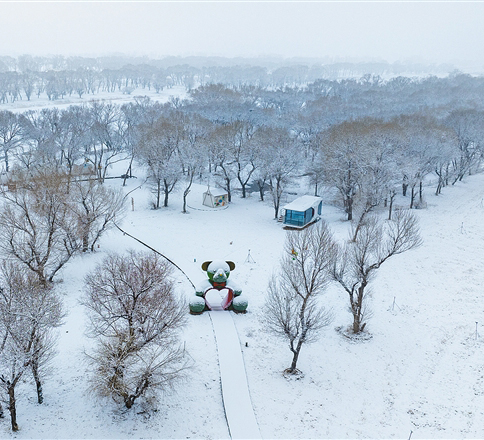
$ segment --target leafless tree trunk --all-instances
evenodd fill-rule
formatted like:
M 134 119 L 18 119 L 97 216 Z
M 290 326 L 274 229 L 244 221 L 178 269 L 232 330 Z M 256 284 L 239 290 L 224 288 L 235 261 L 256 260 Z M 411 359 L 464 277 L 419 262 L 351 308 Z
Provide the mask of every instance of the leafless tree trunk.
M 255 182 L 257 185 L 259 191 L 260 201 L 264 202 L 264 195 L 266 183 L 266 178 L 264 177 L 265 178 L 260 178 L 255 181 Z
M 31 365 L 33 375 L 36 386 L 37 395 L 38 403 L 42 404 L 44 400 L 43 395 L 43 391 L 42 382 L 40 376 L 39 367 L 39 363 L 38 359 L 33 359 Z
M 389 192 L 389 196 L 388 213 L 388 220 L 391 220 L 392 218 L 393 205 L 395 197 L 396 197 L 396 193 L 395 189 L 391 189 Z
M 187 177 L 184 190 L 183 193 L 183 206 L 182 210 L 183 214 L 188 212 L 186 208 L 187 204 L 187 197 L 190 192 L 193 181 L 196 173 L 197 173 L 198 169 L 194 167 L 190 167 L 187 171 Z
M 35 273 L 44 284 L 51 280 L 72 256 L 80 250 L 75 227 L 66 204 L 66 180 L 59 175 L 44 173 L 38 173 L 33 177 L 28 177 L 24 174 L 19 176 L 15 191 L 0 190 L 4 204 L 0 214 L 0 249 L 7 255 L 19 261 Z
M 326 224 L 321 222 L 301 231 L 289 231 L 287 235 L 279 273 L 271 278 L 269 285 L 269 292 L 265 302 L 264 311 L 264 320 L 270 332 L 287 340 L 290 350 L 293 355 L 291 366 L 284 371 L 290 374 L 298 373 L 297 364 L 303 344 L 313 342 L 317 339 L 320 330 L 331 322 L 332 314 L 321 305 L 320 298 L 331 278 L 330 271 L 337 253 L 337 247 Z
M 17 422 L 16 406 L 15 391 L 15 387 L 19 380 L 22 375 L 17 375 L 11 382 L 7 380 L 7 386 L 9 398 L 9 409 L 11 417 L 11 423 L 12 431 L 17 432 L 19 429 Z
M 421 242 L 417 219 L 408 211 L 396 211 L 393 220 L 384 223 L 376 216 L 369 217 L 363 225 L 355 241 L 347 243 L 345 247 L 340 250 L 339 256 L 333 268 L 332 276 L 344 289 L 349 294 L 350 308 L 353 316 L 352 333 L 357 334 L 365 330 L 366 320 L 370 315 L 366 305 L 367 287 L 382 264 L 391 257 L 420 246 Z
M 12 431 L 17 432 L 19 429 L 17 422 L 15 388 L 22 377 L 24 372 L 24 367 L 21 362 L 19 363 L 17 358 L 14 357 L 3 363 L 3 370 L 0 376 L 0 382 L 8 397 L 8 408 L 10 415 Z M 3 409 L 2 414 L 3 416 Z
M 378 206 L 379 202 L 374 199 L 367 199 L 364 205 L 361 209 L 359 213 L 358 220 L 356 224 L 353 228 L 353 234 L 352 241 L 355 242 L 357 238 L 359 232 L 361 228 L 364 224 L 367 216 L 376 206 Z
M 9 410 L 11 415 L 12 429 L 17 431 L 15 388 L 27 369 L 31 369 L 36 383 L 38 402 L 43 403 L 42 384 L 42 373 L 44 365 L 53 357 L 55 340 L 51 335 L 52 329 L 59 326 L 62 322 L 64 314 L 61 303 L 53 288 L 40 282 L 35 274 L 17 262 L 4 262 L 0 267 L 0 333 L 4 335 L 0 349 L 0 383 L 3 389 L 9 397 Z

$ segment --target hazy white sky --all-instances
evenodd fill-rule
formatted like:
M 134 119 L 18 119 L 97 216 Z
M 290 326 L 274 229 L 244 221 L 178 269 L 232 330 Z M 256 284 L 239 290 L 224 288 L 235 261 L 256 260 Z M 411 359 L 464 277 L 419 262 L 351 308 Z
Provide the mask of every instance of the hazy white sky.
M 415 59 L 430 62 L 443 62 L 468 61 L 484 66 L 484 2 L 308 2 L 301 1 L 231 2 L 176 1 L 170 2 L 38 2 L 0 2 L 0 54 L 16 56 L 22 54 L 102 55 L 120 53 L 155 56 L 178 55 L 202 55 L 243 56 L 272 55 L 314 57 L 370 57 L 392 61 Z

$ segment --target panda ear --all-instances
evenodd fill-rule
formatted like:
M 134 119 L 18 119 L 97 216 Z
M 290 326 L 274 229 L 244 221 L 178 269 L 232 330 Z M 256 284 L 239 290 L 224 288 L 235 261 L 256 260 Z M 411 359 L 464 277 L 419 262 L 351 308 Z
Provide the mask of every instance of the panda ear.
M 203 271 L 207 271 L 208 267 L 212 261 L 205 261 L 207 262 L 202 263 L 201 267 Z
M 229 266 L 229 267 L 232 272 L 235 268 L 235 263 L 231 261 L 226 261 L 226 262 Z

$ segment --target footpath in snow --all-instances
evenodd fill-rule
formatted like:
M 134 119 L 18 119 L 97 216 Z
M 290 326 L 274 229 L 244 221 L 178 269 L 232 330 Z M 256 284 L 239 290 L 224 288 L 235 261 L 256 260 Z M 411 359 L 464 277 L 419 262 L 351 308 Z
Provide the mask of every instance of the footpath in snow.
M 238 336 L 233 319 L 230 312 L 219 310 L 209 311 L 215 335 L 219 360 L 221 382 L 223 399 L 225 411 L 230 433 L 232 439 L 256 439 L 261 437 L 258 425 L 253 410 L 248 387 L 246 373 Z

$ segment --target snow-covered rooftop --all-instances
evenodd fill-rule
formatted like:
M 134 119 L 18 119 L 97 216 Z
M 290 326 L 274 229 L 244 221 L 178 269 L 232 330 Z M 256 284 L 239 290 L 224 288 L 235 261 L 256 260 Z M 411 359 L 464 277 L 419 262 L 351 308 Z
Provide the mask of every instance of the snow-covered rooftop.
M 205 191 L 204 194 L 208 192 L 214 196 L 218 196 L 227 194 L 227 192 L 226 190 L 215 187 L 213 187 L 209 186 Z
M 321 199 L 323 198 L 314 196 L 305 195 L 298 198 L 290 203 L 284 207 L 285 210 L 304 211 L 312 207 L 316 204 L 323 200 Z

